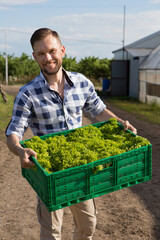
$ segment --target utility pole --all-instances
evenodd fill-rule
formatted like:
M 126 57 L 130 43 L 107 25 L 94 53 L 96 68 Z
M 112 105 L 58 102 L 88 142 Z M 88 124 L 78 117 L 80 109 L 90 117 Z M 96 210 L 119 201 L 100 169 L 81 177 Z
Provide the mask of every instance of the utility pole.
M 5 31 L 5 75 L 6 85 L 8 85 L 8 59 L 7 46 L 7 34 L 8 32 L 6 28 Z
M 124 4 L 123 18 L 123 38 L 122 42 L 123 54 L 123 61 L 124 59 L 125 48 L 124 50 L 125 43 L 125 21 L 126 9 Z

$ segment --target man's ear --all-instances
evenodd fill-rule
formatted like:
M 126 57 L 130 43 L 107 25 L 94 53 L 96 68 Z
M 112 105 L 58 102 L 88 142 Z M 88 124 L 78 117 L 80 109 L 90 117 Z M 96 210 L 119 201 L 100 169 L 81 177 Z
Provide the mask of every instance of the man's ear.
M 35 61 L 37 61 L 36 58 L 36 56 L 34 52 L 32 52 L 32 54 L 34 58 Z
M 62 53 L 62 57 L 66 56 L 65 55 L 65 46 L 62 45 L 61 48 Z

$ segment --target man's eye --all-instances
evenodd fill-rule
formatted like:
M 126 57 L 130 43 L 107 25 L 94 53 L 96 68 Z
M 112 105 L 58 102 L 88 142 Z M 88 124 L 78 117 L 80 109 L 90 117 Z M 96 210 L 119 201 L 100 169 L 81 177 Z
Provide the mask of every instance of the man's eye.
M 43 53 L 38 53 L 37 55 L 39 56 L 43 56 Z
M 55 53 L 57 51 L 53 49 L 52 48 L 51 53 Z

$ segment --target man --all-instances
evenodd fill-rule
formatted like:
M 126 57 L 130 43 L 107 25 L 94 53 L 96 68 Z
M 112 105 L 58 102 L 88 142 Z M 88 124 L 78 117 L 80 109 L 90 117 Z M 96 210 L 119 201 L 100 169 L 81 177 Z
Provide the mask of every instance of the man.
M 105 121 L 114 117 L 124 126 L 124 129 L 129 129 L 136 134 L 136 130 L 128 121 L 124 121 L 107 109 L 105 105 L 97 95 L 91 81 L 81 74 L 68 72 L 62 68 L 62 60 L 65 54 L 65 48 L 61 43 L 60 37 L 56 32 L 46 28 L 35 30 L 31 38 L 31 43 L 33 50 L 33 55 L 41 70 L 40 75 L 21 88 L 15 100 L 12 118 L 10 123 L 6 131 L 7 140 L 7 144 L 10 150 L 20 158 L 21 166 L 24 168 L 31 168 L 34 164 L 28 159 L 32 154 L 36 159 L 36 153 L 31 149 L 26 149 L 22 148 L 19 142 L 21 140 L 26 129 L 30 127 L 34 135 L 38 135 L 39 136 L 69 129 L 80 127 L 82 123 L 82 110 L 88 112 L 99 121 Z M 75 223 L 74 240 L 91 240 L 95 231 L 96 219 L 94 200 L 92 199 L 70 206 L 73 217 Z M 40 240 L 61 240 L 61 229 L 63 218 L 63 209 L 62 209 L 49 213 L 42 201 L 38 197 L 38 202 L 37 209 L 38 217 L 41 227 Z

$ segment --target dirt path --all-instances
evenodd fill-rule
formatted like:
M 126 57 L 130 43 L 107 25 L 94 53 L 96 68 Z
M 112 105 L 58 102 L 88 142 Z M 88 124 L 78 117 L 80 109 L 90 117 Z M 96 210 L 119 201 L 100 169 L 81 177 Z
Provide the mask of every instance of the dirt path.
M 138 130 L 138 134 L 147 138 L 153 144 L 153 177 L 151 181 L 143 183 L 99 197 L 95 199 L 98 212 L 97 219 L 97 228 L 94 236 L 94 240 L 160 240 L 160 156 L 160 126 L 142 121 L 132 115 L 112 106 L 108 108 L 124 119 L 128 119 Z M 9 152 L 4 141 L 0 140 L 0 167 L 1 171 L 0 176 L 0 229 L 0 240 L 39 240 L 39 226 L 36 215 L 36 194 L 32 189 L 27 182 L 21 175 L 19 160 L 16 156 Z M 74 227 L 71 214 L 68 208 L 65 208 L 64 222 L 62 232 L 63 236 L 62 240 L 72 240 L 72 235 Z M 84 117 L 84 126 L 91 123 L 90 119 Z M 32 136 L 31 132 L 27 131 L 24 138 L 26 139 Z

